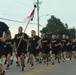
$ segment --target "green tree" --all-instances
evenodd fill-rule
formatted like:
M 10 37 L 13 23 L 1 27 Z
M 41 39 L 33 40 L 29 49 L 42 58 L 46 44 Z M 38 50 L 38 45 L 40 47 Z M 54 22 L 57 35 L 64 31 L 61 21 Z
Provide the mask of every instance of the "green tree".
M 68 29 L 68 24 L 65 24 L 65 28 Z
M 67 24 L 63 25 L 65 24 L 61 22 L 60 19 L 56 18 L 55 16 L 51 16 L 51 18 L 49 19 L 47 24 L 46 27 L 45 27 L 41 30 L 41 34 L 42 33 L 46 32 L 48 35 L 52 35 L 53 33 L 61 35 L 64 34 L 68 34 L 69 32 L 67 28 L 69 26 Z
M 69 30 L 69 34 L 72 39 L 76 38 L 76 31 L 74 27 L 69 29 L 67 30 Z

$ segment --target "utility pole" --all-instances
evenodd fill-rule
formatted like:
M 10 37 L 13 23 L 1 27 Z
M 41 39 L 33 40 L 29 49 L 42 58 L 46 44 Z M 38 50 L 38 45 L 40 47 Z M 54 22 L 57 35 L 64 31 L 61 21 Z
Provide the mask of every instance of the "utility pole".
M 38 35 L 39 37 L 40 30 L 39 25 L 40 27 L 39 18 L 40 18 L 39 15 L 39 4 L 40 6 L 42 2 L 39 2 L 39 0 L 36 0 L 38 1 L 34 3 L 34 6 L 37 7 L 37 25 Z
M 37 18 L 38 30 L 38 37 L 39 35 L 39 31 L 40 33 L 39 28 L 39 0 L 37 0 Z

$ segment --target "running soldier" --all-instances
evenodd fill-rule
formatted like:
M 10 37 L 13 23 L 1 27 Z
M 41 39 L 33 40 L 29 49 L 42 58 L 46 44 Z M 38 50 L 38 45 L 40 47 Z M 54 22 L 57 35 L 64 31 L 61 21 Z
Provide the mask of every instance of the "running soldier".
M 16 34 L 14 40 L 16 41 L 14 42 L 15 52 L 16 52 L 18 56 L 18 60 L 20 60 L 22 68 L 22 71 L 24 71 L 25 67 L 25 58 L 27 50 L 27 44 L 29 40 L 29 38 L 27 34 L 22 32 L 23 30 L 24 29 L 20 26 L 18 29 L 18 34 Z M 21 39 L 21 42 L 19 46 L 19 48 L 18 45 L 20 41 Z M 18 49 L 16 48 L 18 47 Z M 18 63 L 19 65 L 19 62 Z
M 50 50 L 50 40 L 46 34 L 47 33 L 43 33 L 42 37 L 44 38 L 41 39 L 42 51 L 42 56 L 44 59 L 44 64 L 50 65 L 49 64 L 48 62 L 49 62 Z
M 0 60 L 3 54 L 3 44 L 11 35 L 9 28 L 4 22 L 0 22 Z
M 30 62 L 31 66 L 30 69 L 33 69 L 35 58 L 37 61 L 37 59 L 39 52 L 39 43 L 40 37 L 36 35 L 36 31 L 32 30 L 31 33 L 31 38 L 29 40 L 30 46 L 29 50 L 30 56 Z
M 7 62 L 7 66 L 6 70 L 10 68 L 9 67 L 11 64 L 12 60 L 11 59 L 13 47 L 13 39 L 12 41 L 11 36 L 9 39 L 5 41 L 4 46 L 6 58 Z
M 58 63 L 60 63 L 59 53 L 60 51 L 59 45 L 60 47 L 61 42 L 57 39 L 55 34 L 52 34 L 51 46 L 52 48 L 52 64 L 54 65 L 56 57 L 58 59 Z
M 66 48 L 67 50 L 66 46 L 67 42 L 66 36 L 67 35 L 63 34 L 61 42 L 62 44 L 62 52 L 63 62 L 65 62 L 66 58 Z

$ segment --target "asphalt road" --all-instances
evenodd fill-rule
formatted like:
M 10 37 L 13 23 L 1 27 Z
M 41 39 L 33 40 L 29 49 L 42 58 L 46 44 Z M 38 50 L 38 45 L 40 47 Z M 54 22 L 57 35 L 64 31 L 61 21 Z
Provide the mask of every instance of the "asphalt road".
M 26 62 L 26 67 L 25 71 L 22 72 L 21 69 L 21 67 L 17 67 L 15 62 L 17 61 L 14 61 L 13 65 L 10 66 L 9 70 L 6 70 L 6 74 L 4 75 L 76 75 L 76 60 L 72 59 L 74 60 L 63 62 L 59 63 L 61 64 L 55 63 L 55 65 L 51 65 L 51 63 L 50 61 L 48 66 L 43 64 L 44 63 L 40 64 L 37 62 L 35 64 L 34 69 L 30 69 L 30 64 L 27 64 Z M 3 65 L 3 69 L 6 69 L 6 65 Z

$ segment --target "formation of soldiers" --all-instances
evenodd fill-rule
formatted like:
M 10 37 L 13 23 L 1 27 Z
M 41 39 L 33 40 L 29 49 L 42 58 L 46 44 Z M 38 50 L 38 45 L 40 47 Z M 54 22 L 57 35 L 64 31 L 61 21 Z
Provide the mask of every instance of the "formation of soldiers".
M 40 63 L 42 63 L 43 60 L 44 64 L 50 65 L 49 64 L 50 60 L 51 61 L 53 66 L 55 63 L 55 61 L 58 61 L 59 64 L 61 59 L 64 63 L 67 60 L 72 60 L 74 58 L 75 60 L 76 56 L 76 39 L 70 39 L 70 37 L 69 36 L 64 34 L 61 36 L 54 34 L 50 35 L 51 38 L 48 37 L 46 33 L 44 33 L 40 36 L 42 37 L 40 37 L 36 35 L 36 31 L 35 30 L 31 30 L 31 37 L 30 37 L 25 33 L 23 33 L 23 28 L 20 26 L 19 25 L 18 32 L 12 40 L 11 35 L 9 28 L 5 23 L 1 22 L 0 23 L 0 38 L 1 36 L 0 41 L 0 59 L 1 59 L 0 61 L 2 61 L 3 56 L 5 59 L 5 63 L 3 64 L 7 64 L 6 70 L 7 68 L 7 71 L 12 63 L 13 65 L 14 59 L 15 56 L 17 60 L 17 63 L 16 61 L 17 66 L 22 66 L 22 69 L 20 70 L 24 71 L 25 69 L 25 59 L 29 58 L 28 59 L 27 62 L 30 63 L 30 69 L 33 69 L 34 67 L 35 60 L 36 61 Z M 18 46 L 19 44 L 19 48 Z

